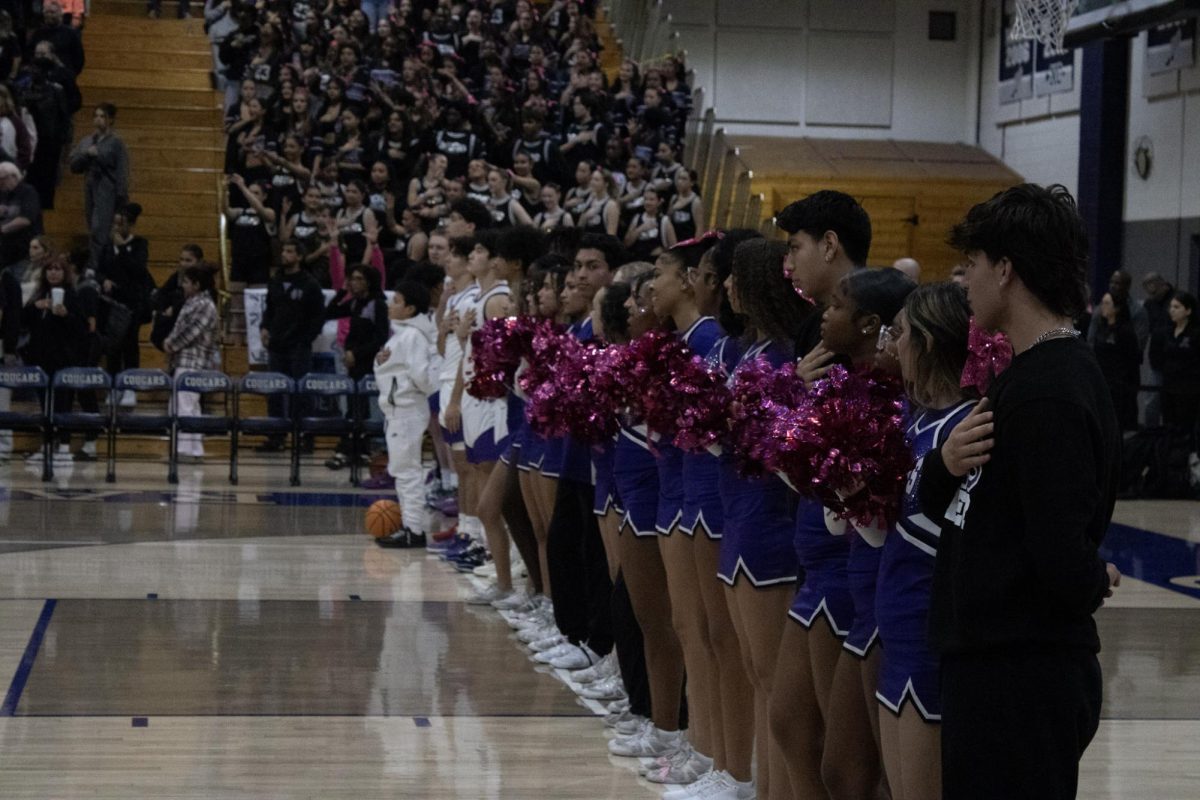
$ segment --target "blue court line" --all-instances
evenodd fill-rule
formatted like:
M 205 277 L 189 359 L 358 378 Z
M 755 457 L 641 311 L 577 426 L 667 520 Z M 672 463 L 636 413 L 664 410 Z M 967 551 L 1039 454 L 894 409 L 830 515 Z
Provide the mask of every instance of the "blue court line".
M 1122 574 L 1170 591 L 1180 593 L 1200 600 L 1200 586 L 1173 583 L 1171 579 L 1200 575 L 1200 544 L 1113 522 L 1098 552 L 1102 558 L 1115 564 Z
M 13 717 L 18 704 L 34 664 L 38 652 L 56 606 L 58 600 L 52 599 L 47 599 L 7 692 L 3 703 L 0 707 L 0 717 L 4 716 Z

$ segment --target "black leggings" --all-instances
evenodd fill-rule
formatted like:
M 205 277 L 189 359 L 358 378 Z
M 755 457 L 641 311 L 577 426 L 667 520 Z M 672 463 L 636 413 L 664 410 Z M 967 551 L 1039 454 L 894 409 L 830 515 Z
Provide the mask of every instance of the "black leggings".
M 574 481 L 564 477 L 558 480 L 554 508 L 548 531 L 547 553 L 553 591 L 555 620 L 559 630 L 569 641 L 577 644 L 586 642 L 598 655 L 607 655 L 613 647 L 613 635 L 610 600 L 612 589 L 604 547 L 597 521 L 593 512 L 594 488 L 591 484 Z
M 140 325 L 134 323 L 129 326 L 123 339 L 113 350 L 109 351 L 106 361 L 109 373 L 115 377 L 119 372 L 129 369 L 135 369 L 140 367 Z

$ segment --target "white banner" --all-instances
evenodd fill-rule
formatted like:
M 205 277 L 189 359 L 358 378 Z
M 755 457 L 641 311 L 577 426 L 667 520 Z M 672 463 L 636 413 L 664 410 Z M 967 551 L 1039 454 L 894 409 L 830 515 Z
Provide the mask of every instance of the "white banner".
M 266 349 L 262 344 L 260 330 L 266 303 L 267 288 L 246 288 L 244 292 L 244 302 L 248 359 L 249 365 L 265 365 L 269 362 Z M 338 320 L 329 320 L 325 324 L 320 334 L 313 342 L 313 353 L 331 352 L 337 339 Z M 326 306 L 330 303 L 336 294 L 334 290 L 324 289 L 323 294 Z M 385 294 L 389 304 L 394 293 L 388 290 Z

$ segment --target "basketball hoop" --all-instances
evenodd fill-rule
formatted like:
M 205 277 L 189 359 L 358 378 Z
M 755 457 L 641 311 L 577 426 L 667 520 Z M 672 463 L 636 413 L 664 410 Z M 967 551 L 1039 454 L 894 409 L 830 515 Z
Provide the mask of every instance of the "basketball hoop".
M 1063 41 L 1068 25 L 1080 0 L 1016 0 L 1014 21 L 1009 33 L 1009 38 L 1014 41 L 1030 39 L 1035 39 L 1043 44 L 1047 55 L 1060 55 L 1064 52 Z

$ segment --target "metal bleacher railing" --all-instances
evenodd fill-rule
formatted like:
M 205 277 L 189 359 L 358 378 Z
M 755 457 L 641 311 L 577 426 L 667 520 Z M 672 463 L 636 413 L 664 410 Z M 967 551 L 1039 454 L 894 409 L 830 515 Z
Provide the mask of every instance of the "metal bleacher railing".
M 752 192 L 753 172 L 742 158 L 739 149 L 729 141 L 724 128 L 719 127 L 705 87 L 697 84 L 694 72 L 689 71 L 689 83 L 694 91 L 690 115 L 685 128 L 683 164 L 697 173 L 706 215 L 705 228 L 730 228 L 747 227 L 757 229 L 770 238 L 780 235 L 771 217 L 763 220 L 763 210 L 767 200 L 764 194 Z M 607 17 L 614 30 L 624 58 L 632 59 L 644 68 L 671 55 L 687 60 L 672 16 L 664 10 L 662 0 L 609 0 L 605 5 Z

